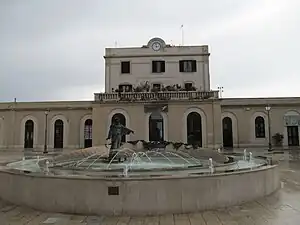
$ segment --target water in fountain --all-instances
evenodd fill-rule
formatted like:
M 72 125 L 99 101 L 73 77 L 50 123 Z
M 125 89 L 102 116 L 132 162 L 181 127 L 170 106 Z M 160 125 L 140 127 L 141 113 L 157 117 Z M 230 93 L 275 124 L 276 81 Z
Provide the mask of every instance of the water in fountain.
M 50 164 L 48 160 L 46 162 L 45 172 L 48 174 L 50 172 L 49 168 L 49 164 Z
M 252 162 L 253 156 L 252 157 L 252 152 L 249 152 L 249 162 Z
M 129 148 L 124 148 L 112 154 L 110 158 L 107 158 L 107 153 L 94 152 L 90 152 L 90 155 L 82 154 L 83 157 L 79 157 L 66 159 L 62 160 L 54 161 L 53 164 L 55 168 L 66 168 L 78 170 L 119 170 L 124 171 L 124 168 L 127 167 L 126 171 L 127 175 L 129 171 L 136 170 L 168 169 L 177 168 L 182 168 L 197 167 L 202 166 L 201 160 L 197 159 L 194 157 L 184 152 L 179 151 L 175 152 L 167 151 L 158 151 L 158 149 L 143 151 L 139 151 L 137 152 Z M 119 159 L 123 157 L 125 160 L 120 163 Z
M 214 167 L 212 158 L 209 158 L 209 168 L 211 173 L 215 172 L 214 171 Z
M 247 158 L 247 151 L 248 150 L 244 149 L 243 161 L 244 159 L 246 162 Z

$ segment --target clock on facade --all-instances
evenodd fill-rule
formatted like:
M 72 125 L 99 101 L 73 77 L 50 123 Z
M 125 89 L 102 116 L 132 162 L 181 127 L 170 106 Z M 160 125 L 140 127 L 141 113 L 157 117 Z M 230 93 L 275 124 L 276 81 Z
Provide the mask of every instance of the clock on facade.
M 155 51 L 159 51 L 161 48 L 161 44 L 158 42 L 154 42 L 152 45 L 152 49 Z

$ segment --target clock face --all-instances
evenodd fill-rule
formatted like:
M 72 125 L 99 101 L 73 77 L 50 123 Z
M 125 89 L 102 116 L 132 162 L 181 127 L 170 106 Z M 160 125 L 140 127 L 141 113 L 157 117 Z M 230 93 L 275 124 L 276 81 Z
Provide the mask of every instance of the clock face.
M 161 48 L 161 44 L 158 42 L 154 42 L 152 45 L 152 49 L 155 51 L 159 51 Z

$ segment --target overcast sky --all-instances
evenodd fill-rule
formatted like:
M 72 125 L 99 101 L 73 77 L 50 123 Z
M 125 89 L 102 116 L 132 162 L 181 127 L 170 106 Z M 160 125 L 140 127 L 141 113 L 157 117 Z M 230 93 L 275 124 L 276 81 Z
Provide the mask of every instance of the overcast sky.
M 211 56 L 210 61 L 212 88 L 224 86 L 224 97 L 292 96 L 300 96 L 300 71 L 299 67 L 300 35 L 300 0 L 181 0 L 63 0 L 0 0 L 0 101 L 11 101 L 15 97 L 20 101 L 65 100 L 86 100 L 93 99 L 93 93 L 104 91 L 104 63 L 103 56 L 105 47 L 114 47 L 116 41 L 119 47 L 132 46 L 141 46 L 147 43 L 150 38 L 157 36 L 162 38 L 168 43 L 181 44 L 181 34 L 180 25 L 184 23 L 185 45 L 199 45 L 206 44 L 210 46 Z

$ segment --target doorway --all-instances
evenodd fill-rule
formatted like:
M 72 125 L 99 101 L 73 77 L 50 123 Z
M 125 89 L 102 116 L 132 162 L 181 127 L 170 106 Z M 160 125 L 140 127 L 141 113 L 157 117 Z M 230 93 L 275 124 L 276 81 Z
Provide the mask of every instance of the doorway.
M 92 147 L 92 119 L 88 119 L 85 121 L 84 128 L 84 148 L 87 148 Z
M 63 148 L 64 138 L 64 124 L 62 120 L 56 120 L 54 126 L 54 148 L 57 149 L 61 149 Z
M 288 146 L 299 146 L 299 130 L 298 126 L 287 126 L 288 142 Z
M 164 139 L 164 128 L 163 119 L 162 115 L 158 112 L 154 112 L 150 115 L 149 120 L 149 141 L 163 141 Z
M 199 146 L 197 147 L 202 147 L 202 125 L 201 116 L 199 113 L 195 112 L 192 112 L 188 114 L 187 119 L 187 144 L 194 145 Z
M 233 140 L 232 123 L 232 119 L 230 117 L 226 117 L 222 119 L 223 135 L 223 147 L 226 148 L 233 148 Z
M 34 126 L 34 122 L 31 120 L 27 120 L 25 124 L 25 128 L 24 141 L 24 148 L 33 148 L 33 144 L 34 140 L 33 142 Z
M 113 124 L 113 120 L 114 122 L 115 118 L 119 118 L 120 122 L 120 124 L 122 124 L 125 128 L 126 126 L 126 119 L 124 115 L 120 113 L 115 113 L 117 114 L 114 114 L 111 120 L 111 124 Z M 123 135 L 121 141 L 123 143 L 127 142 L 126 141 L 126 135 Z

